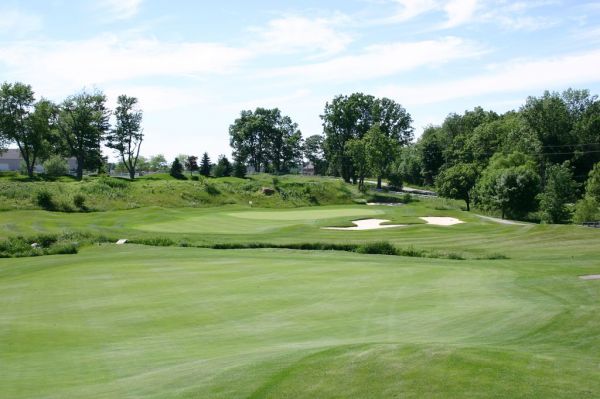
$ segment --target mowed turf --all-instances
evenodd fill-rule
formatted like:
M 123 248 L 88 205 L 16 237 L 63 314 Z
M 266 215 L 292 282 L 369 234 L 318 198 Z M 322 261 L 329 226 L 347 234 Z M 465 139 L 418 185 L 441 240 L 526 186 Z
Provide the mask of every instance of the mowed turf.
M 78 255 L 0 260 L 0 339 L 2 396 L 11 398 L 50 397 L 64 398 L 187 397 L 229 398 L 234 397 L 540 397 L 597 397 L 600 392 L 599 366 L 600 350 L 598 307 L 600 292 L 598 281 L 580 281 L 576 275 L 593 270 L 585 266 L 565 269 L 558 261 L 550 264 L 506 261 L 454 261 L 340 253 L 281 250 L 219 250 L 105 245 L 87 248 Z
M 510 257 L 503 260 L 455 260 L 357 254 L 333 251 L 253 250 L 216 250 L 192 248 L 102 245 L 84 248 L 79 254 L 0 260 L 0 398 L 234 398 L 364 398 L 591 398 L 600 397 L 600 280 L 582 281 L 578 275 L 600 273 L 600 231 L 574 226 L 508 226 L 481 219 L 469 213 L 440 207 L 436 202 L 423 202 L 400 207 L 345 206 L 274 210 L 227 207 L 201 210 L 152 208 L 127 211 L 68 215 L 34 211 L 0 213 L 2 235 L 75 229 L 131 237 L 161 236 L 201 243 L 234 242 L 358 242 L 386 240 L 396 245 L 459 251 L 471 254 L 498 253 Z M 414 224 L 407 227 L 375 231 L 322 231 L 323 226 L 349 224 L 352 219 L 375 217 L 416 224 L 419 216 L 453 216 L 468 223 L 446 227 Z

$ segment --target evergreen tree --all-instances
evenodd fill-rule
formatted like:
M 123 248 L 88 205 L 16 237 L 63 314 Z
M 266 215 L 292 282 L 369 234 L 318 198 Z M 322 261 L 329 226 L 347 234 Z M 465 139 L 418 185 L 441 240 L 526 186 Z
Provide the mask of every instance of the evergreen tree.
M 211 161 L 207 152 L 205 152 L 202 157 L 200 168 L 200 174 L 206 177 L 209 177 L 211 172 Z
M 178 158 L 175 158 L 171 166 L 170 173 L 171 176 L 178 179 L 182 179 L 184 177 L 183 174 L 183 166 L 179 160 Z

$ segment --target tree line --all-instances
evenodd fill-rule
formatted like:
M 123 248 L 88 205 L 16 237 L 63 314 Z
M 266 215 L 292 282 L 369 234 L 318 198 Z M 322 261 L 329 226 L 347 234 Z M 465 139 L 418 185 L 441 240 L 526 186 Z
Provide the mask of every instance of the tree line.
M 33 177 L 35 165 L 41 161 L 55 157 L 74 157 L 77 161 L 76 176 L 78 180 L 82 179 L 84 169 L 93 170 L 101 168 L 105 161 L 102 155 L 102 144 L 114 150 L 126 168 L 131 178 L 135 176 L 141 146 L 144 136 L 142 126 L 142 112 L 138 107 L 138 98 L 122 95 L 118 97 L 116 110 L 112 111 L 106 106 L 107 98 L 101 91 L 88 92 L 84 91 L 68 97 L 60 105 L 43 98 L 36 100 L 32 86 L 18 82 L 13 84 L 5 82 L 0 87 L 0 150 L 11 144 L 17 145 L 29 177 Z M 109 119 L 114 114 L 115 124 L 111 126 Z
M 101 91 L 76 93 L 57 105 L 43 98 L 36 100 L 31 86 L 20 83 L 4 83 L 0 88 L 0 150 L 11 143 L 17 144 L 29 176 L 33 176 L 36 163 L 53 156 L 74 157 L 77 161 L 76 177 L 81 180 L 84 169 L 93 170 L 101 168 L 106 162 L 101 153 L 102 144 L 114 150 L 120 160 L 117 166 L 133 178 L 140 167 L 150 170 L 169 170 L 172 176 L 182 178 L 185 171 L 206 176 L 245 176 L 247 171 L 281 174 L 300 170 L 307 159 L 313 166 L 315 174 L 336 176 L 365 188 L 365 179 L 374 177 L 380 190 L 384 179 L 393 187 L 401 188 L 403 183 L 436 188 L 440 196 L 464 200 L 468 211 L 474 205 L 481 209 L 497 212 L 503 217 L 524 218 L 533 213 L 541 220 L 556 223 L 568 221 L 574 213 L 576 220 L 600 219 L 600 101 L 587 90 L 567 90 L 561 93 L 547 92 L 538 97 L 529 97 L 519 109 L 501 114 L 478 107 L 460 114 L 451 113 L 440 126 L 427 126 L 418 141 L 414 140 L 411 116 L 404 107 L 393 100 L 360 93 L 337 96 L 327 103 L 321 116 L 323 132 L 303 139 L 297 123 L 277 109 L 258 108 L 242 111 L 228 128 L 233 161 L 222 154 L 214 164 L 206 152 L 200 159 L 193 155 L 180 155 L 169 165 L 161 154 L 147 160 L 139 155 L 143 139 L 142 114 L 135 97 L 119 96 L 115 111 L 108 110 L 105 96 Z M 110 125 L 111 115 L 116 123 Z
M 244 111 L 230 128 L 230 142 L 237 161 L 250 163 L 257 172 L 285 173 L 305 158 L 313 164 L 317 174 L 337 176 L 364 189 L 366 177 L 377 179 L 377 188 L 381 189 L 383 178 L 393 187 L 401 188 L 403 183 L 435 188 L 441 196 L 465 201 L 467 211 L 474 205 L 483 210 L 499 213 L 502 217 L 523 219 L 529 217 L 552 223 L 568 222 L 574 216 L 576 221 L 600 219 L 600 101 L 587 90 L 569 89 L 561 93 L 547 91 L 541 97 L 529 97 L 519 109 L 501 114 L 478 107 L 460 114 L 451 113 L 440 126 L 427 126 L 418 141 L 413 140 L 412 118 L 405 108 L 389 98 L 379 98 L 361 93 L 337 96 L 326 104 L 322 116 L 323 134 L 309 136 L 303 141 L 296 124 L 277 109 L 258 108 L 254 111 Z

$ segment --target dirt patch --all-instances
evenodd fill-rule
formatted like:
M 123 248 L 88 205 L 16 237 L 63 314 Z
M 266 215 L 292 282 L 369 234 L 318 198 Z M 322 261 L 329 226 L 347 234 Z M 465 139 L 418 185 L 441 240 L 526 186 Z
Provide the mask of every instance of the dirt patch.
M 352 227 L 325 227 L 322 229 L 335 230 L 368 230 L 383 229 L 388 228 L 403 227 L 407 225 L 382 225 L 390 220 L 382 219 L 364 219 L 362 220 L 351 221 L 356 226 Z
M 448 226 L 465 223 L 465 222 L 462 221 L 458 219 L 450 217 L 421 217 L 419 218 L 427 222 L 427 224 L 433 225 L 444 226 Z
M 579 276 L 580 279 L 585 280 L 600 280 L 600 274 L 595 274 L 597 275 L 585 275 Z

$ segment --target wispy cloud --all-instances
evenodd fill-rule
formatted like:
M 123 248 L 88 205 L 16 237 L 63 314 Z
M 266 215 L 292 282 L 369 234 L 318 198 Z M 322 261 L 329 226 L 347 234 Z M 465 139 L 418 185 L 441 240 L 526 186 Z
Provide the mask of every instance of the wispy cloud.
M 567 86 L 600 82 L 600 76 L 597 72 L 598 65 L 600 65 L 600 50 L 594 50 L 588 52 L 532 61 L 514 61 L 495 67 L 489 72 L 476 76 L 452 81 L 433 84 L 412 86 L 402 86 L 392 85 L 381 87 L 377 92 L 382 95 L 405 99 L 404 102 L 416 105 L 430 104 L 462 98 L 475 97 L 485 95 L 559 88 Z
M 110 13 L 111 18 L 116 19 L 128 19 L 134 17 L 139 11 L 142 4 L 144 0 L 99 0 L 99 7 L 105 10 Z
M 50 41 L 42 42 L 18 41 L 0 47 L 0 65 L 4 64 L 12 77 L 34 83 L 38 87 L 42 87 L 54 93 L 75 90 L 83 86 L 98 85 L 110 82 L 157 77 L 195 76 L 199 78 L 230 73 L 244 61 L 252 56 L 249 50 L 215 43 L 195 42 L 168 42 L 144 38 L 124 38 L 117 35 L 101 35 L 87 40 L 73 41 Z
M 0 7 L 0 34 L 5 33 L 10 33 L 15 36 L 19 36 L 39 30 L 42 28 L 42 18 L 37 15 L 28 13 L 16 8 L 8 8 Z
M 396 12 L 386 18 L 382 19 L 381 22 L 392 23 L 402 22 L 407 21 L 425 13 L 435 10 L 439 8 L 439 2 L 435 0 L 393 0 L 392 2 L 397 4 L 397 8 Z
M 396 7 L 396 11 L 390 15 L 376 21 L 376 23 L 388 24 L 393 23 L 402 23 L 426 14 L 433 13 L 441 14 L 445 16 L 445 21 L 434 28 L 439 29 L 444 29 L 456 27 L 469 22 L 474 18 L 478 5 L 478 0 L 389 0 L 388 2 Z
M 481 13 L 480 20 L 484 22 L 498 24 L 503 27 L 510 30 L 527 30 L 531 31 L 548 28 L 558 24 L 558 20 L 545 16 L 541 16 L 535 11 L 532 16 L 532 11 L 543 7 L 556 5 L 556 0 L 541 0 L 537 1 L 529 1 L 525 2 L 521 1 L 514 2 L 498 1 L 489 4 Z
M 445 28 L 452 28 L 470 22 L 474 18 L 476 10 L 478 6 L 478 0 L 450 0 L 443 7 L 447 17 L 447 21 L 440 27 Z
M 255 45 L 259 51 L 273 53 L 287 54 L 301 51 L 310 53 L 319 52 L 327 54 L 333 54 L 343 51 L 352 41 L 351 35 L 341 30 L 341 26 L 345 25 L 349 19 L 346 15 L 339 14 L 329 18 L 309 18 L 298 15 L 292 15 L 270 20 L 265 27 L 257 28 L 251 28 L 250 31 L 258 36 Z
M 265 78 L 272 77 L 284 77 L 303 82 L 347 82 L 362 81 L 394 75 L 403 72 L 426 66 L 431 67 L 442 65 L 454 60 L 470 58 L 481 54 L 486 51 L 474 43 L 456 37 L 447 37 L 436 40 L 430 40 L 411 42 L 399 42 L 369 46 L 357 54 L 337 57 L 327 61 L 296 66 L 268 70 L 263 73 Z

